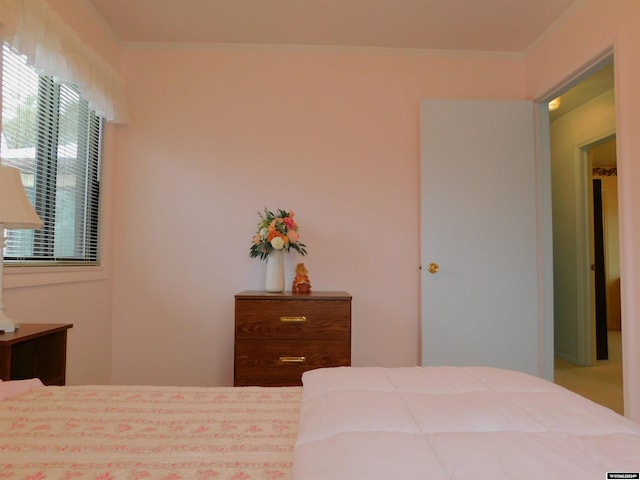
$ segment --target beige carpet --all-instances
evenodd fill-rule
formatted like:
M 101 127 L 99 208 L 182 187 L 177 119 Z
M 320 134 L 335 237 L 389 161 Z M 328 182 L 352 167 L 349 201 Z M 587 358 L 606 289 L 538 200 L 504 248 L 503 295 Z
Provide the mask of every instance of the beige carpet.
M 621 335 L 620 331 L 608 331 L 609 359 L 598 361 L 597 365 L 585 367 L 575 365 L 556 358 L 555 363 L 555 383 L 607 407 L 623 415 Z

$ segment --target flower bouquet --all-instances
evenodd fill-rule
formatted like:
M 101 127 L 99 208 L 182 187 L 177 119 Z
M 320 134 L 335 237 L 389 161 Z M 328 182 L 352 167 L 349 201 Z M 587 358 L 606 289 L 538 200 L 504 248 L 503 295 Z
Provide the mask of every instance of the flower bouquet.
M 299 241 L 298 226 L 294 219 L 294 212 L 291 210 L 287 211 L 282 209 L 277 209 L 274 213 L 265 207 L 264 212 L 257 212 L 260 219 L 257 228 L 257 233 L 254 235 L 252 244 L 249 253 L 252 258 L 258 257 L 262 260 L 267 259 L 270 253 L 274 250 L 282 250 L 287 252 L 291 249 L 295 250 L 303 256 L 307 254 L 306 245 Z

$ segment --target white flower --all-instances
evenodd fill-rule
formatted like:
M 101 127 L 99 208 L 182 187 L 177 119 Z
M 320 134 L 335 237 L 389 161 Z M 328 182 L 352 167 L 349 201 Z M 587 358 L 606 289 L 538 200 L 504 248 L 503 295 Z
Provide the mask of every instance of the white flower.
M 284 246 L 285 243 L 282 237 L 276 236 L 270 242 L 272 247 L 277 250 L 281 250 Z
M 268 228 L 266 227 L 264 227 L 259 230 L 259 234 L 262 240 L 266 240 L 268 233 Z

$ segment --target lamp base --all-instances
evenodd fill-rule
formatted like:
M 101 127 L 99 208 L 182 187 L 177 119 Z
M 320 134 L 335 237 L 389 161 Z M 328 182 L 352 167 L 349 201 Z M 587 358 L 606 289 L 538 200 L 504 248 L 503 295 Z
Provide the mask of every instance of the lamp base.
M 11 319 L 1 314 L 3 312 L 0 312 L 0 332 L 8 333 L 12 333 L 16 331 L 18 329 L 19 325 L 17 324 Z

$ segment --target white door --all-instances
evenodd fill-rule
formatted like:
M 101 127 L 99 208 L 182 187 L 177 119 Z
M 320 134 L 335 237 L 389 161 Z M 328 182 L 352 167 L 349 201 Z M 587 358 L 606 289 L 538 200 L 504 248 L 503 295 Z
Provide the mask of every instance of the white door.
M 422 365 L 482 365 L 513 369 L 540 376 L 542 367 L 539 320 L 537 206 L 534 104 L 526 101 L 424 100 L 421 105 L 421 263 L 422 361 Z M 437 265 L 438 272 L 428 272 L 428 264 Z

